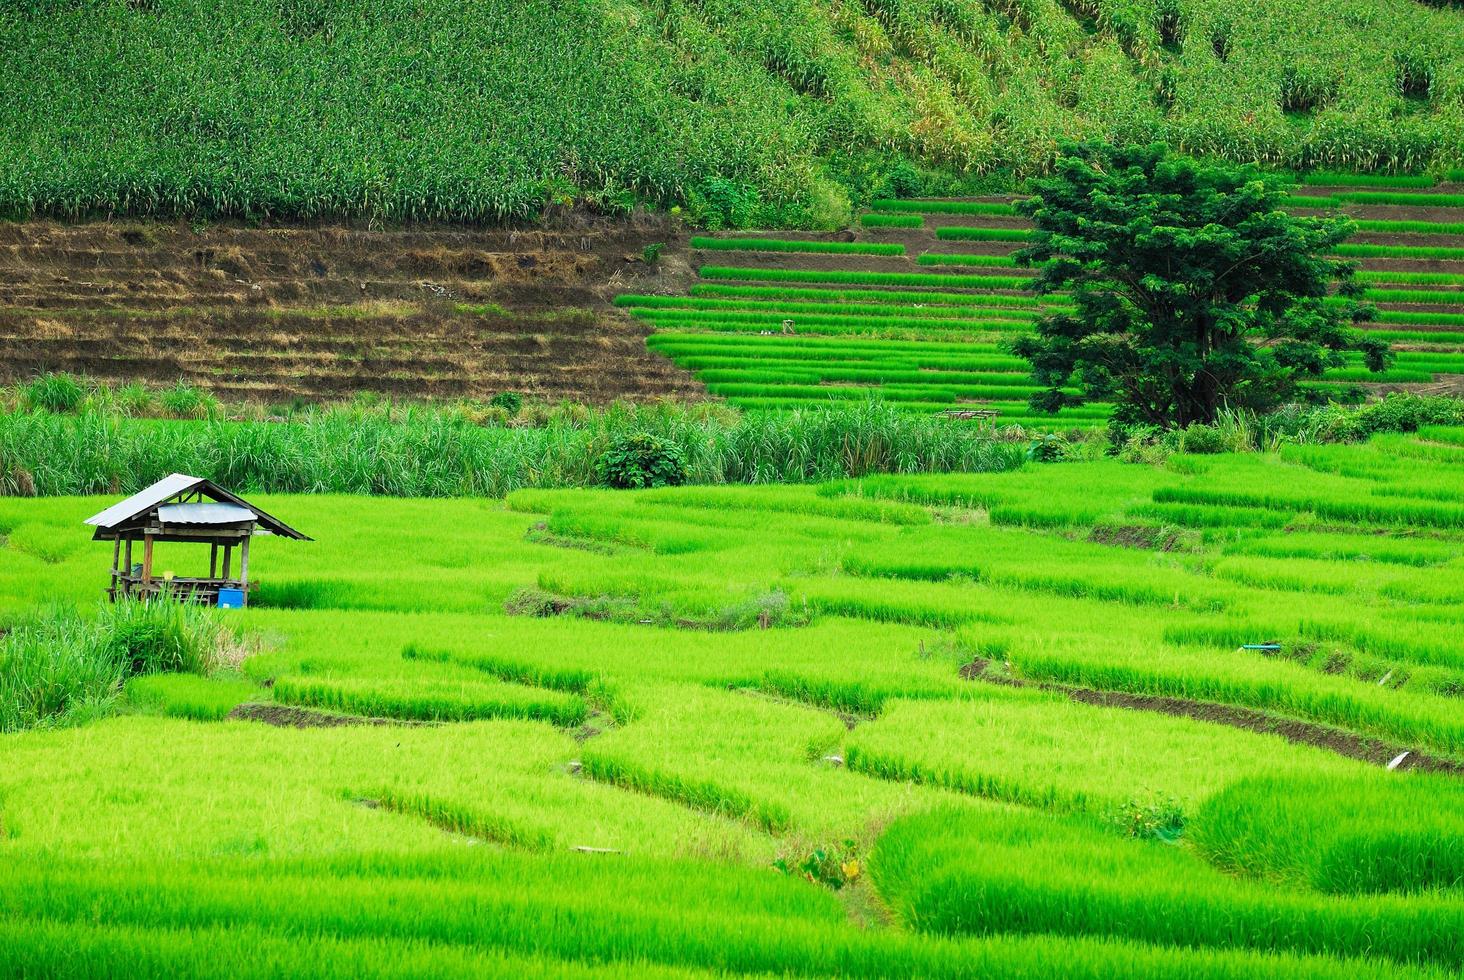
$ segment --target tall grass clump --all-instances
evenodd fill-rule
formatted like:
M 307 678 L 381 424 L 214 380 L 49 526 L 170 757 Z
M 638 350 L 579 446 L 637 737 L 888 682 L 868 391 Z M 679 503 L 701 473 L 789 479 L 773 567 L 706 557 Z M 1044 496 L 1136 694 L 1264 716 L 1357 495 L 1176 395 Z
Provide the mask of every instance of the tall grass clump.
M 603 482 L 597 464 L 617 441 L 640 433 L 673 445 L 685 459 L 686 483 L 747 483 L 826 479 L 876 472 L 934 472 L 1006 469 L 1020 464 L 1020 455 L 998 441 L 992 429 L 906 412 L 876 400 L 843 405 L 739 415 L 712 405 L 615 405 L 601 412 L 554 412 L 542 426 L 479 426 L 450 411 L 419 407 L 396 410 L 353 407 L 300 414 L 284 424 L 214 419 L 162 426 L 113 414 L 0 413 L 0 495 L 131 494 L 174 471 L 209 477 L 238 492 L 337 493 L 425 497 L 500 496 L 525 487 L 590 487 Z
M 131 676 L 165 672 L 206 673 L 218 666 L 239 641 L 207 609 L 166 600 L 126 601 L 104 606 L 97 615 L 89 618 L 61 608 L 38 611 L 14 624 L 0 636 L 0 732 L 87 719 L 105 713 L 114 702 L 124 680 Z

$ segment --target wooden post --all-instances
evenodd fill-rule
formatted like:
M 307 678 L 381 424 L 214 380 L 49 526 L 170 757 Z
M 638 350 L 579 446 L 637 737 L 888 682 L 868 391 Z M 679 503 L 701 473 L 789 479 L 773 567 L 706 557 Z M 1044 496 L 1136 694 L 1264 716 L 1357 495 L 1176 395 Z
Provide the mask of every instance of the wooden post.
M 109 597 L 115 603 L 118 581 L 118 575 L 119 565 L 121 558 L 121 537 L 114 537 L 114 552 L 111 576 L 111 584 L 108 591 Z
M 233 545 L 227 542 L 224 546 L 224 552 L 223 565 L 221 579 L 228 580 L 230 576 L 232 549 Z
M 240 575 L 241 605 L 247 606 L 248 600 L 248 563 L 250 543 L 250 536 L 246 534 L 241 543 Z
M 144 538 L 144 550 L 142 574 L 142 580 L 144 586 L 150 587 L 152 580 L 153 538 L 152 533 L 145 533 Z
M 133 539 L 129 536 L 126 541 L 124 554 L 125 572 L 125 577 L 123 583 L 123 591 L 124 595 L 130 595 L 131 591 L 131 583 L 130 579 L 132 572 L 132 551 Z
M 217 568 L 218 546 L 217 541 L 211 542 L 210 561 L 209 578 L 214 580 L 217 576 Z

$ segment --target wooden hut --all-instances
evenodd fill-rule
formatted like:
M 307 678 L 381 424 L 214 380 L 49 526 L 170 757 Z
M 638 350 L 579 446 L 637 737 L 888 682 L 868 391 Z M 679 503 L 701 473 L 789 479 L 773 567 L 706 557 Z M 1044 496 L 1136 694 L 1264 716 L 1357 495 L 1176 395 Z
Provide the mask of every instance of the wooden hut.
M 249 589 L 249 544 L 255 534 L 272 534 L 301 541 L 310 538 L 207 479 L 175 473 L 98 513 L 84 522 L 95 527 L 94 540 L 113 540 L 114 549 L 109 596 L 113 602 L 126 597 L 150 598 L 165 591 L 181 600 L 231 607 L 246 606 Z M 152 562 L 155 542 L 192 542 L 209 544 L 209 571 L 207 577 L 158 576 Z M 141 543 L 140 561 L 134 563 L 134 543 Z M 238 551 L 237 576 L 233 570 L 234 551 Z

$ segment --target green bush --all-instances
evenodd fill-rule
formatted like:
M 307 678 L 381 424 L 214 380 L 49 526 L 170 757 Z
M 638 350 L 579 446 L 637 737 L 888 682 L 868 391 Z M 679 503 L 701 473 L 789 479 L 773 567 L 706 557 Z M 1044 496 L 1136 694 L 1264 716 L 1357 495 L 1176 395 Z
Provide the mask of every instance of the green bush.
M 79 378 L 66 373 L 47 373 L 36 378 L 21 388 L 21 401 L 23 406 L 32 410 L 44 410 L 54 412 L 73 412 L 80 406 L 86 394 L 86 387 Z
M 1199 424 L 1194 424 L 1181 431 L 1179 438 L 1180 449 L 1184 452 L 1196 454 L 1215 454 L 1227 451 L 1228 447 L 1224 435 L 1216 426 Z
M 686 481 L 686 455 L 678 444 L 646 432 L 640 432 L 617 438 L 598 460 L 596 466 L 600 482 L 604 485 L 622 489 L 637 489 L 680 485 Z
M 494 395 L 488 404 L 492 406 L 504 409 L 510 416 L 516 416 L 522 408 L 522 397 L 517 393 L 510 391 L 504 391 Z

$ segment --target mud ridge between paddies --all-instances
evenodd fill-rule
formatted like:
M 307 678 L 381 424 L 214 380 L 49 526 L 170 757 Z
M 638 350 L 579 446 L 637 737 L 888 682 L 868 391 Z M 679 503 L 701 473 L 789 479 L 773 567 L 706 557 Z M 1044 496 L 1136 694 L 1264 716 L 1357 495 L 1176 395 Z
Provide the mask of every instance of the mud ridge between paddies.
M 1064 694 L 1075 702 L 1097 706 L 1159 713 L 1237 728 L 1263 734 L 1275 734 L 1290 742 L 1318 747 L 1343 756 L 1395 769 L 1464 774 L 1464 764 L 1395 744 L 1367 737 L 1326 725 L 1273 715 L 1265 712 L 1233 705 L 1171 697 L 1102 690 L 1051 683 L 1031 682 L 990 672 L 991 661 L 977 658 L 961 667 L 960 674 L 965 679 L 1020 687 L 1031 686 Z
M 427 226 L 380 230 L 336 225 L 265 227 L 117 222 L 7 224 L 0 227 L 0 382 L 23 380 L 43 371 L 70 371 L 110 382 L 187 380 L 226 398 L 270 402 L 340 398 L 362 391 L 410 397 L 485 398 L 504 390 L 531 397 L 604 403 L 618 398 L 697 397 L 705 391 L 690 375 L 645 347 L 647 327 L 610 305 L 610 297 L 628 290 L 667 291 L 689 276 L 677 223 L 645 213 L 621 220 L 571 213 L 530 229 L 497 229 Z
M 284 728 L 327 728 L 361 726 L 386 727 L 430 727 L 436 723 L 423 721 L 341 714 L 312 710 L 291 705 L 262 702 L 252 702 L 238 705 L 227 714 L 227 719 L 253 721 Z

